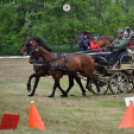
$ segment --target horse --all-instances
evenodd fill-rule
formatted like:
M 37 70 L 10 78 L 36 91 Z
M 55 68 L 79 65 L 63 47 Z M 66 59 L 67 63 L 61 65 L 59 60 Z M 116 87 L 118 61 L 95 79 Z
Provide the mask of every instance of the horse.
M 32 78 L 36 77 L 34 78 L 36 78 L 35 81 L 33 89 L 31 94 L 27 96 L 34 96 L 36 89 L 37 88 L 40 77 L 47 76 L 49 76 L 50 75 L 48 71 L 49 70 L 44 69 L 44 67 L 42 66 L 34 65 L 34 63 L 38 63 L 40 64 L 44 63 L 43 59 L 40 57 L 38 57 L 36 61 L 35 57 L 36 59 L 35 55 L 31 54 L 29 59 L 29 63 L 33 64 L 33 68 L 35 72 L 34 74 L 30 75 L 27 85 L 27 90 L 30 91 L 31 91 L 31 82 Z M 75 76 L 71 75 L 73 76 L 68 75 L 69 81 L 69 86 L 66 92 L 67 95 L 68 93 L 73 86 L 74 84 L 74 78 L 79 85 L 82 91 L 82 95 L 84 96 L 87 94 L 85 94 L 86 92 L 83 87 L 83 86 L 79 77 Z M 63 54 L 59 54 L 56 56 L 60 56 Z
M 114 37 L 110 35 L 102 36 L 98 37 L 98 40 L 95 40 L 94 39 L 95 35 L 88 32 L 87 33 L 87 37 L 89 41 L 90 41 L 94 40 L 94 42 L 95 42 L 99 45 L 98 46 L 102 48 L 105 47 L 109 46 L 114 39 Z M 83 35 L 83 32 L 85 31 L 80 31 L 77 36 L 76 41 L 77 41 L 77 45 L 78 47 L 80 43 L 80 39 Z
M 110 35 L 104 35 L 106 36 L 101 36 L 97 39 L 105 39 L 110 41 L 110 43 L 112 43 L 114 39 L 114 37 Z
M 61 91 L 63 94 L 63 96 L 67 96 L 66 93 L 67 92 L 64 92 L 59 83 L 59 81 L 63 75 L 64 74 L 66 74 L 70 76 L 70 77 L 75 76 L 76 76 L 76 72 L 78 72 L 87 77 L 87 81 L 86 88 L 90 91 L 89 87 L 88 86 L 90 79 L 93 79 L 95 82 L 97 89 L 98 92 L 100 92 L 99 85 L 98 87 L 97 81 L 94 76 L 94 59 L 90 56 L 87 55 L 83 53 L 80 53 L 76 55 L 67 55 L 68 62 L 66 64 L 64 56 L 62 56 L 58 59 L 53 62 L 52 62 L 54 58 L 54 53 L 52 49 L 48 47 L 44 40 L 38 37 L 31 37 L 26 40 L 24 45 L 20 52 L 20 55 L 24 55 L 26 51 L 27 52 L 31 52 L 33 55 L 37 55 L 38 53 L 38 57 L 42 57 L 46 65 L 57 66 L 61 68 L 66 68 L 66 70 L 61 70 L 63 69 L 57 70 L 55 70 L 55 71 L 48 68 L 49 74 L 52 75 L 53 78 L 55 82 L 54 85 L 52 95 L 51 93 L 50 97 L 53 97 L 55 93 L 56 88 L 58 87 Z

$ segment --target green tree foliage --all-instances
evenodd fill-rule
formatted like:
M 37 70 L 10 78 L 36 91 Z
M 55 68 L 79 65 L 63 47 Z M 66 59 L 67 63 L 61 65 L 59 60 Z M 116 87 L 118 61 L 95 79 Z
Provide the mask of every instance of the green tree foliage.
M 134 1 L 132 0 L 67 0 L 69 1 L 63 0 L 22 0 L 2 0 L 0 3 L 0 40 L 1 44 L 0 45 L 0 55 L 17 55 L 23 43 L 27 36 L 38 36 L 44 38 L 45 41 L 48 42 L 55 51 L 78 51 L 78 49 L 75 44 L 76 44 L 76 38 L 79 31 L 85 30 L 97 35 L 111 35 L 116 36 L 116 32 L 118 28 L 124 28 L 127 24 L 134 30 L 134 13 L 133 15 L 134 7 L 133 9 Z M 71 8 L 70 12 L 63 12 L 63 5 L 66 3 L 70 4 Z

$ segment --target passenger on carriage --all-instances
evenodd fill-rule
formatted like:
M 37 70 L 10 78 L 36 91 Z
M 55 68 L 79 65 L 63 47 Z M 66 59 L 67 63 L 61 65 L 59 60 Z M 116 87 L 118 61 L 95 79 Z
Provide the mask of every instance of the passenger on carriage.
M 112 44 L 108 46 L 108 49 L 112 49 L 112 54 L 107 54 L 106 58 L 109 63 L 113 64 L 117 61 L 119 57 L 122 53 L 127 51 L 126 47 L 127 43 L 127 40 L 124 36 L 124 30 L 122 29 L 118 29 L 117 34 L 118 32 L 118 37 L 114 40 Z
M 89 41 L 90 45 L 90 50 L 92 50 L 96 52 L 102 52 L 102 50 L 99 46 L 96 41 Z M 104 55 L 100 55 L 105 58 L 107 57 Z
M 131 40 L 130 39 L 134 37 L 134 33 L 133 32 L 129 26 L 126 26 L 125 29 L 124 35 L 127 39 Z
M 86 50 L 90 49 L 90 44 L 88 39 L 87 38 L 87 32 L 84 32 L 83 34 L 83 38 L 82 36 L 80 40 L 80 46 L 79 44 L 80 50 L 81 51 L 88 51 Z
M 95 35 L 93 38 L 94 40 L 98 40 L 98 36 Z
M 98 46 L 97 42 L 93 41 L 89 41 L 90 45 L 90 49 L 96 51 L 101 51 L 102 49 Z

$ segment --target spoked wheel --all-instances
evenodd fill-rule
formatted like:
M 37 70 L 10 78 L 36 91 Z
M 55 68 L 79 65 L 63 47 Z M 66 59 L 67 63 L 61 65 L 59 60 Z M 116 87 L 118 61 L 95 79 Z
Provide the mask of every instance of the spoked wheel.
M 126 93 L 126 92 L 128 88 L 128 80 L 127 76 L 123 73 L 119 72 L 120 73 L 116 73 L 111 76 L 109 82 L 109 87 L 112 93 L 115 94 L 121 94 Z
M 89 86 L 91 90 L 91 92 L 92 92 L 96 95 L 103 95 L 107 93 L 108 89 L 108 82 L 104 81 L 99 81 L 97 82 L 100 89 L 100 92 L 97 91 L 97 88 L 94 82 L 90 83 L 89 82 Z

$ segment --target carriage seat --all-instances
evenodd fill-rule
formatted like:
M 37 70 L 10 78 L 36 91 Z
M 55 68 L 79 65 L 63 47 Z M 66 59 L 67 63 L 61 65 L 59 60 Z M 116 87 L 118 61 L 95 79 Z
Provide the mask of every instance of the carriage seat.
M 132 56 L 128 55 L 128 53 L 127 52 L 123 52 L 119 57 L 119 63 L 122 64 L 130 64 L 131 62 Z
M 113 64 L 109 63 L 104 57 L 98 57 L 98 59 L 96 60 L 99 65 L 105 65 L 111 67 L 115 67 L 117 63 L 118 64 L 131 64 L 131 62 L 132 56 L 128 55 L 128 53 L 127 52 L 123 52 L 123 53 L 119 55 L 118 60 Z

